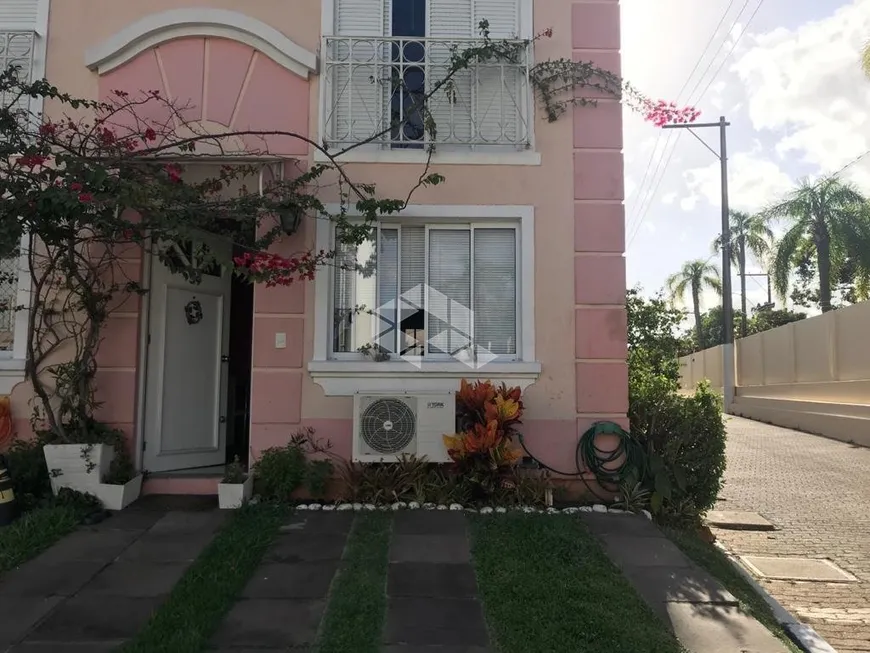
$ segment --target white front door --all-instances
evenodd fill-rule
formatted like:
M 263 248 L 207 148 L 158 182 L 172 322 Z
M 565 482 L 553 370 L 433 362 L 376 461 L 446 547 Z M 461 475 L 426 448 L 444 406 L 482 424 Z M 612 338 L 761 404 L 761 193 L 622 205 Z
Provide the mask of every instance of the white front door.
M 147 368 L 143 468 L 152 472 L 178 470 L 224 464 L 226 452 L 226 422 L 231 271 L 220 266 L 202 267 L 201 282 L 195 284 L 174 273 L 154 255 L 151 274 L 148 363 Z M 221 260 L 229 260 L 232 245 L 224 241 L 204 239 L 202 243 L 168 244 L 169 254 L 186 265 L 196 264 L 205 245 L 216 252 Z

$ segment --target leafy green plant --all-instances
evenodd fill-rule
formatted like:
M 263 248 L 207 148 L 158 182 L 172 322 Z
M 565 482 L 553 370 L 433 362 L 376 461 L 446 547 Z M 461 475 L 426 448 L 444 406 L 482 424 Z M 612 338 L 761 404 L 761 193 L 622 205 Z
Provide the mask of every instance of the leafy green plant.
M 623 483 L 620 488 L 619 500 L 614 503 L 614 507 L 636 513 L 648 507 L 650 499 L 651 491 L 640 481 L 632 483 Z
M 258 460 L 254 463 L 255 491 L 264 498 L 270 500 L 289 501 L 294 491 L 301 487 L 306 477 L 306 468 L 307 462 L 304 450 L 296 444 L 291 442 L 281 447 L 271 447 L 263 451 Z
M 50 478 L 42 448 L 47 443 L 48 438 L 39 435 L 31 440 L 17 439 L 13 441 L 6 455 L 16 497 L 22 510 L 26 511 L 36 506 L 39 502 L 52 494 Z
M 227 484 L 240 484 L 244 483 L 248 475 L 238 456 L 235 456 L 233 461 L 225 467 L 222 483 Z
M 317 499 L 323 498 L 326 494 L 328 484 L 333 474 L 334 466 L 331 460 L 327 459 L 319 459 L 308 461 L 305 478 L 305 486 L 311 496 Z

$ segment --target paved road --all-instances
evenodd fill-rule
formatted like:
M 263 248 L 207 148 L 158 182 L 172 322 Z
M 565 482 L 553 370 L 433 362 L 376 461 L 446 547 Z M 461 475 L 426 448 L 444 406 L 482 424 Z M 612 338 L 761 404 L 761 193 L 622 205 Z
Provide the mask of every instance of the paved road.
M 767 590 L 793 614 L 814 627 L 840 653 L 870 652 L 870 450 L 812 435 L 734 417 L 727 422 L 728 433 L 726 482 L 717 508 L 723 510 L 750 510 L 759 512 L 778 527 L 775 532 L 715 531 L 719 540 L 735 553 L 822 558 L 827 558 L 858 578 L 860 583 L 829 583 L 778 581 L 762 581 Z

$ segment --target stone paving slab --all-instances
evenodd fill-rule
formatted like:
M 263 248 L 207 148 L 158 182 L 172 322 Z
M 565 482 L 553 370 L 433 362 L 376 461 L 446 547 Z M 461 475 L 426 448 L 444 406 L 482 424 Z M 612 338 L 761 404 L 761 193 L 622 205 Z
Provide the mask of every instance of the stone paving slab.
M 37 564 L 63 563 L 77 561 L 92 561 L 108 563 L 118 556 L 136 540 L 140 533 L 135 531 L 119 530 L 97 530 L 89 528 L 82 528 L 68 535 L 32 561 Z
M 770 531 L 775 530 L 775 525 L 757 512 L 747 511 L 717 510 L 712 510 L 707 513 L 705 521 L 711 526 L 722 528 L 740 530 Z
M 658 537 L 635 537 L 624 535 L 616 535 L 606 534 L 600 536 L 606 552 L 618 566 L 649 567 L 666 567 L 670 568 L 691 567 L 691 563 L 684 555 L 677 546 L 662 536 Z
M 668 619 L 668 603 L 679 602 L 687 603 L 738 606 L 738 600 L 717 581 L 702 569 L 696 567 L 675 569 L 663 567 L 625 567 L 622 571 L 638 593 L 664 621 Z
M 857 578 L 841 569 L 829 560 L 821 559 L 786 557 L 758 556 L 745 555 L 738 558 L 746 566 L 757 576 L 763 578 L 798 581 L 837 582 L 857 582 Z
M 0 651 L 24 637 L 31 628 L 62 602 L 63 598 L 58 596 L 49 598 L 19 598 L 15 600 L 3 600 L 3 608 L 0 612 Z
M 325 598 L 328 593 L 332 580 L 338 569 L 339 561 L 321 561 L 317 562 L 302 562 L 294 564 L 276 563 L 267 563 L 259 566 L 252 576 L 240 595 L 244 598 L 269 599 L 308 599 Z
M 118 514 L 95 526 L 82 528 L 67 536 L 39 556 L 6 575 L 0 582 L 0 600 L 5 606 L 0 612 L 0 651 L 17 642 L 16 650 L 37 651 L 46 646 L 53 651 L 62 651 L 61 645 L 68 646 L 70 650 L 103 650 L 95 642 L 112 643 L 129 638 L 141 629 L 183 573 L 189 563 L 211 539 L 222 517 L 207 513 L 162 515 L 155 511 L 144 511 L 148 518 L 138 516 L 140 511 L 131 509 L 137 515 L 134 519 Z M 168 542 L 184 548 L 186 560 L 182 563 L 157 564 L 143 560 L 146 556 L 130 555 L 130 551 L 149 549 L 148 556 L 162 557 L 160 545 Z M 114 528 L 104 525 L 114 520 Z M 15 606 L 6 610 L 5 603 Z
M 308 535 L 300 538 L 299 533 L 287 533 L 277 536 L 276 541 L 264 557 L 264 561 L 287 563 L 339 560 L 343 554 L 346 538 L 345 534 L 330 534 Z
M 405 534 L 394 532 L 390 552 L 389 562 L 394 563 L 436 563 L 469 564 L 471 559 L 467 535 L 446 534 Z
M 79 560 L 63 562 L 46 562 L 36 559 L 4 575 L 0 583 L 0 601 L 4 602 L 9 599 L 57 596 L 67 597 L 75 594 L 90 581 L 106 566 L 107 562 L 102 560 Z
M 88 584 L 82 593 L 135 598 L 156 597 L 169 594 L 174 586 L 190 565 L 186 562 L 142 562 L 126 560 L 119 560 L 108 567 Z
M 473 598 L 477 596 L 477 585 L 475 573 L 471 565 L 459 564 L 397 563 L 389 564 L 387 591 L 388 595 L 394 597 Z
M 114 597 L 108 598 L 102 596 L 82 594 L 67 600 L 53 611 L 28 637 L 29 642 L 53 642 L 100 641 L 126 639 L 132 637 L 146 624 L 154 610 L 159 606 L 163 597 L 145 598 Z
M 466 646 L 486 647 L 488 643 L 488 636 L 482 609 L 480 602 L 474 599 L 446 599 L 403 597 L 394 598 L 390 597 L 388 601 L 385 643 L 392 644 Z
M 788 649 L 768 630 L 757 621 L 741 612 L 737 607 L 729 606 L 682 603 L 668 603 L 667 608 L 669 625 L 679 640 L 689 651 L 701 653 L 788 653 Z
M 10 649 L 10 653 L 109 653 L 115 650 L 124 643 L 124 639 L 115 641 L 103 642 L 85 642 L 71 643 L 49 642 L 22 643 Z
M 280 648 L 297 647 L 312 644 L 315 640 L 316 634 L 325 609 L 325 601 L 319 600 L 248 599 L 237 602 L 230 610 L 212 641 L 215 646 L 227 649 L 248 647 L 253 648 Z

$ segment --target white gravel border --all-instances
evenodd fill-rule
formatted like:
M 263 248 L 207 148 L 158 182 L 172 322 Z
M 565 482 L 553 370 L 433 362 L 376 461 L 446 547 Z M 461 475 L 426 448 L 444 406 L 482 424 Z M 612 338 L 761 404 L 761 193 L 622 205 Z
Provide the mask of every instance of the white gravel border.
M 809 625 L 802 622 L 789 612 L 772 596 L 766 590 L 742 564 L 737 557 L 718 541 L 713 544 L 726 556 L 732 565 L 764 600 L 771 609 L 777 622 L 781 625 L 797 644 L 801 648 L 808 653 L 838 653 L 831 645 Z
M 300 511 L 335 511 L 339 512 L 350 511 L 362 512 L 367 511 L 431 510 L 463 511 L 482 514 L 505 513 L 509 511 L 529 513 L 554 514 L 574 514 L 584 512 L 589 512 L 612 514 L 630 514 L 629 511 L 615 508 L 609 508 L 603 504 L 599 504 L 559 509 L 551 507 L 544 509 L 531 506 L 486 506 L 479 509 L 456 503 L 450 504 L 421 503 L 413 502 L 396 502 L 391 504 L 351 503 L 317 503 L 301 504 L 294 507 Z M 642 513 L 646 518 L 651 520 L 652 516 L 649 511 L 643 509 Z

